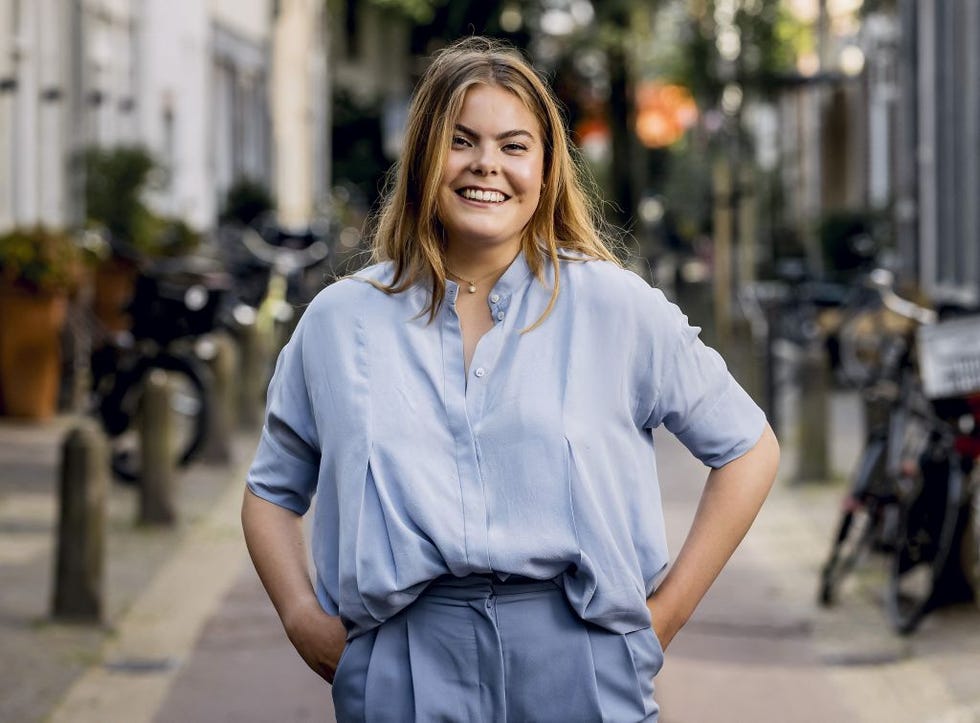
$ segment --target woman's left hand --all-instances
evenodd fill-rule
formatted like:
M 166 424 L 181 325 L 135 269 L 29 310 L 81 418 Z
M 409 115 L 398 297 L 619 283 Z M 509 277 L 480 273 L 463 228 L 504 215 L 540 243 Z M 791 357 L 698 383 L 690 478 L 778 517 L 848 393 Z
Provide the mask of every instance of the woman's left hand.
M 722 466 L 709 472 L 697 511 L 684 544 L 667 574 L 647 601 L 653 627 L 665 650 L 674 636 L 687 621 L 750 527 L 774 481 L 779 461 L 779 446 L 771 428 L 766 425 L 759 440 L 751 450 Z

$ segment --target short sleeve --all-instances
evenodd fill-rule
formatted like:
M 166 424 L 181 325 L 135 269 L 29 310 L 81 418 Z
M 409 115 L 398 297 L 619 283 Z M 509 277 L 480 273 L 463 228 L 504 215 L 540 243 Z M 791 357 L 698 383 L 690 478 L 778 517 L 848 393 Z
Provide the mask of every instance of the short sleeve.
M 658 361 L 649 367 L 656 377 L 654 404 L 645 426 L 651 428 L 663 425 L 706 465 L 717 468 L 749 451 L 761 437 L 766 421 L 764 413 L 732 376 L 720 354 L 703 343 L 699 336 L 700 328 L 691 325 L 677 306 L 667 302 L 660 294 L 659 310 L 654 314 L 657 324 L 654 330 L 655 344 L 660 350 Z
M 293 336 L 280 353 L 268 391 L 264 423 L 256 454 L 247 476 L 247 486 L 257 496 L 301 515 L 308 511 L 317 483 L 320 455 L 316 428 L 303 360 L 302 320 Z

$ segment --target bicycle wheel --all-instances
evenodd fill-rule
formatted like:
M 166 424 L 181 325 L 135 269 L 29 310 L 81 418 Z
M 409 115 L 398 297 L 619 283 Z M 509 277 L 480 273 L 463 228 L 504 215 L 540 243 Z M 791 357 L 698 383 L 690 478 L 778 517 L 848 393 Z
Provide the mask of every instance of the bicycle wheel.
M 911 634 L 934 605 L 939 585 L 951 555 L 957 526 L 963 477 L 958 458 L 946 445 L 932 445 L 923 456 L 919 474 L 903 476 L 898 483 L 900 514 L 898 534 L 886 598 L 888 614 L 894 629 L 901 634 Z
M 849 496 L 845 501 L 844 509 L 830 555 L 821 570 L 819 597 L 820 605 L 829 606 L 835 603 L 843 581 L 866 555 L 872 550 L 881 528 L 883 507 L 880 499 L 868 491 L 883 472 L 885 458 L 886 440 L 880 438 L 870 440 L 866 446 L 856 468 Z
M 122 407 L 128 412 L 129 423 L 126 429 L 112 439 L 112 469 L 117 478 L 125 482 L 134 482 L 140 478 L 142 467 L 140 451 L 140 420 L 143 385 L 151 372 L 159 368 L 167 373 L 171 389 L 171 414 L 173 438 L 173 453 L 176 466 L 185 466 L 195 457 L 202 447 L 207 429 L 210 410 L 207 394 L 206 371 L 194 361 L 177 356 L 163 355 L 148 361 L 131 379 L 123 397 Z

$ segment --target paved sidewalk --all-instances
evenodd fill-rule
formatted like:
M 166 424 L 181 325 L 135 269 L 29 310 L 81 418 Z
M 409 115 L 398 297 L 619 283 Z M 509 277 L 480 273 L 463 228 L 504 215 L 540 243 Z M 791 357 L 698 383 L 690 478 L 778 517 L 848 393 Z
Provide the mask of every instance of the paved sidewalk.
M 330 687 L 308 668 L 286 639 L 279 620 L 250 564 L 246 562 L 218 612 L 207 623 L 198 642 L 160 706 L 154 723 L 186 723 L 190 721 L 212 723 L 308 723 L 334 721 Z
M 237 520 L 242 470 L 195 468 L 182 486 L 181 504 L 186 522 L 170 533 L 133 529 L 134 500 L 124 489 L 114 488 L 108 587 L 111 629 L 93 630 L 44 623 L 49 591 L 54 449 L 66 421 L 39 428 L 0 424 L 0 630 L 5 654 L 0 659 L 0 720 L 106 721 L 134 723 L 308 721 L 332 720 L 329 691 L 293 652 L 247 560 Z M 692 620 L 672 645 L 656 685 L 665 723 L 708 723 L 733 721 L 759 723 L 980 723 L 980 612 L 968 605 L 942 610 L 929 617 L 918 634 L 908 639 L 891 635 L 878 600 L 880 577 L 873 570 L 861 577 L 833 611 L 815 605 L 816 574 L 828 546 L 841 483 L 791 485 L 793 439 L 784 439 L 783 475 L 757 523 Z M 671 548 L 675 555 L 695 509 L 705 471 L 670 435 L 658 434 L 657 445 Z M 854 399 L 834 397 L 833 416 L 835 470 L 845 472 L 860 445 L 858 410 Z M 253 439 L 238 440 L 239 462 L 245 464 Z
M 871 573 L 854 586 L 836 610 L 824 611 L 815 605 L 817 571 L 827 548 L 836 513 L 841 484 L 827 483 L 799 486 L 789 483 L 795 461 L 788 443 L 781 478 L 757 523 L 692 620 L 675 641 L 656 685 L 665 723 L 710 723 L 731 721 L 761 723 L 970 723 L 980 720 L 980 612 L 968 606 L 946 609 L 930 617 L 919 636 L 907 640 L 891 634 L 877 599 L 879 580 Z M 221 609 L 206 626 L 202 638 L 162 704 L 156 723 L 187 721 L 235 721 L 240 722 L 333 720 L 327 687 L 309 672 L 291 649 L 260 586 L 247 564 Z M 706 470 L 669 435 L 657 433 L 658 457 L 672 550 L 676 553 L 693 514 Z M 844 396 L 832 404 L 835 467 L 845 471 L 859 451 L 857 400 Z
M 0 648 L 0 720 L 26 722 L 44 720 L 80 679 L 107 664 L 129 672 L 162 667 L 177 671 L 181 659 L 158 656 L 151 646 L 125 652 L 117 645 L 132 629 L 153 630 L 144 604 L 154 588 L 181 579 L 167 569 L 190 569 L 180 557 L 207 559 L 213 569 L 204 569 L 200 579 L 186 579 L 168 592 L 172 602 L 159 615 L 169 621 L 174 642 L 183 638 L 189 650 L 200 627 L 224 592 L 220 585 L 222 567 L 232 566 L 226 589 L 242 560 L 235 509 L 241 493 L 242 465 L 250 455 L 257 438 L 251 432 L 237 436 L 233 446 L 237 467 L 195 465 L 181 476 L 177 490 L 179 523 L 173 530 L 136 527 L 137 494 L 134 489 L 113 482 L 109 493 L 105 586 L 104 626 L 70 625 L 52 622 L 49 617 L 54 561 L 58 477 L 62 442 L 75 420 L 68 415 L 43 423 L 28 423 L 0 418 Z M 187 541 L 197 540 L 199 554 L 186 554 Z M 131 720 L 117 717 L 101 717 L 100 721 Z M 224 509 L 224 523 L 212 513 Z

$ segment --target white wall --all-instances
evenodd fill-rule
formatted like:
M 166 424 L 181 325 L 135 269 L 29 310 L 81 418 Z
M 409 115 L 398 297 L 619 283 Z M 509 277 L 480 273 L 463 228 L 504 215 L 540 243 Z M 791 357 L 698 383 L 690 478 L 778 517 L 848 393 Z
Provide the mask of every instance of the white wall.
M 15 50 L 17 57 L 17 87 L 13 122 L 14 126 L 14 181 L 13 188 L 14 222 L 18 225 L 32 224 L 40 219 L 37 192 L 38 181 L 39 141 L 38 127 L 40 82 L 39 73 L 39 44 L 41 26 L 36 3 L 20 3 L 16 27 Z
M 14 212 L 13 201 L 14 174 L 13 163 L 13 114 L 15 93 L 10 89 L 0 91 L 0 232 L 9 228 L 13 223 Z M 13 80 L 15 67 L 13 52 L 15 32 L 13 1 L 0 2 L 0 81 L 9 82 Z
M 0 95 L 0 230 L 16 225 L 28 226 L 40 223 L 50 226 L 63 226 L 69 221 L 67 168 L 69 93 L 68 47 L 70 11 L 68 4 L 57 0 L 8 0 L 0 3 L 0 76 L 8 86 Z
M 139 53 L 137 43 L 137 33 L 141 7 L 139 0 L 87 0 L 83 5 L 82 30 L 84 46 L 81 59 L 84 80 L 85 136 L 88 142 L 105 146 L 136 142 L 138 130 L 138 106 L 131 106 L 137 94 L 135 70 L 139 68 Z
M 272 0 L 208 0 L 208 11 L 212 20 L 254 41 L 265 42 L 269 39 L 273 4 Z M 283 5 L 287 5 L 290 0 L 284 0 Z
M 139 137 L 166 170 L 163 186 L 153 191 L 149 199 L 158 213 L 182 218 L 196 228 L 204 228 L 212 222 L 215 211 L 207 140 L 211 105 L 208 86 L 210 61 L 209 44 L 209 20 L 206 6 L 198 0 L 144 0 L 140 22 L 140 61 L 138 77 Z
M 211 226 L 217 217 L 219 197 L 235 172 L 248 173 L 269 184 L 269 51 L 272 28 L 272 0 L 0 0 L 0 80 L 10 79 L 17 85 L 0 95 L 0 231 L 16 224 L 62 225 L 73 221 L 72 184 L 68 174 L 70 155 L 88 145 L 144 144 L 169 171 L 149 200 L 158 213 L 182 217 L 198 229 Z M 233 37 L 244 63 L 234 67 L 231 87 L 219 76 L 214 43 L 218 26 Z M 226 159 L 229 168 L 218 168 Z
M 227 4 L 215 3 L 210 20 L 211 57 L 209 70 L 211 119 L 209 134 L 214 196 L 220 204 L 229 186 L 241 178 L 256 180 L 269 187 L 273 186 L 271 163 L 270 98 L 269 92 L 273 17 L 270 4 L 259 0 L 241 4 L 241 16 L 229 14 Z M 259 32 L 260 18 L 264 18 L 263 32 Z
M 50 225 L 63 226 L 69 221 L 68 193 L 68 158 L 69 144 L 68 127 L 69 97 L 67 85 L 70 81 L 66 64 L 70 21 L 67 4 L 58 0 L 36 0 L 35 4 L 39 25 L 37 55 L 39 66 L 38 74 L 40 97 L 37 121 L 37 141 L 38 145 L 36 187 L 37 217 Z

